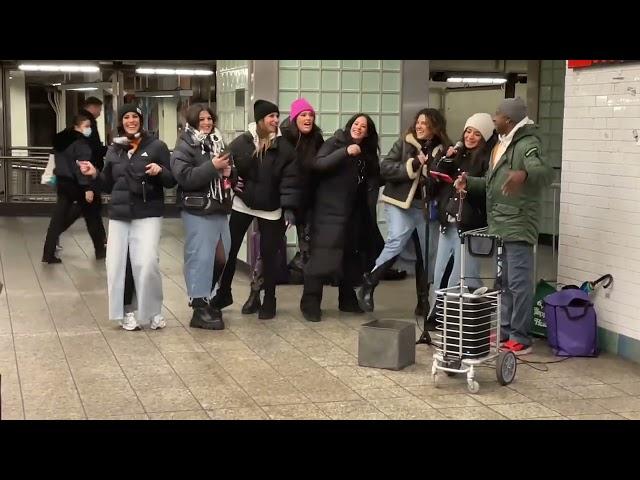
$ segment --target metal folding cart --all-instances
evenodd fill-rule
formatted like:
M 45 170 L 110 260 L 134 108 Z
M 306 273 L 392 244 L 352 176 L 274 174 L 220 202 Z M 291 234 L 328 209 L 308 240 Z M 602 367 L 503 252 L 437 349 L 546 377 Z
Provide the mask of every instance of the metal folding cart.
M 432 373 L 434 384 L 438 385 L 438 373 L 442 371 L 451 376 L 458 374 L 466 374 L 468 390 L 472 393 L 478 393 L 480 386 L 474 378 L 477 366 L 495 359 L 497 380 L 502 385 L 510 384 L 515 379 L 517 363 L 515 354 L 510 351 L 500 351 L 500 312 L 502 281 L 503 243 L 499 236 L 488 234 L 487 227 L 462 233 L 461 238 L 461 278 L 459 286 L 436 290 L 436 318 L 437 324 L 433 342 L 437 352 L 433 355 Z M 492 256 L 496 249 L 496 276 L 493 288 L 483 287 L 471 293 L 465 282 L 465 258 L 467 254 L 478 256 Z M 483 251 L 472 251 L 473 238 L 491 239 L 491 248 Z

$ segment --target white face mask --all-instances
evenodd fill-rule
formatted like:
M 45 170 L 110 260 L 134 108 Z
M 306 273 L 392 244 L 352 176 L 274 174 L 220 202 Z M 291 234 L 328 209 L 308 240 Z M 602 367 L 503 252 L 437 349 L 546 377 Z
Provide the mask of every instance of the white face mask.
M 91 136 L 92 130 L 90 127 L 85 127 L 87 128 L 83 128 L 82 133 L 87 138 Z

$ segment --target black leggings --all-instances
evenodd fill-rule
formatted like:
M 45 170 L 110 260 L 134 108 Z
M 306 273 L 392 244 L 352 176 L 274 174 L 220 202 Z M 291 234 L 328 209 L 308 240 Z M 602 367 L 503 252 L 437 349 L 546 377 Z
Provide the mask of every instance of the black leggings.
M 277 266 L 277 252 L 285 232 L 284 219 L 272 220 L 267 220 L 232 210 L 229 226 L 231 237 L 231 246 L 227 263 L 221 278 L 220 291 L 226 293 L 231 291 L 231 284 L 235 273 L 237 256 L 244 237 L 252 221 L 257 218 L 260 235 L 260 253 L 263 264 L 263 287 L 266 297 L 275 296 L 275 270 Z

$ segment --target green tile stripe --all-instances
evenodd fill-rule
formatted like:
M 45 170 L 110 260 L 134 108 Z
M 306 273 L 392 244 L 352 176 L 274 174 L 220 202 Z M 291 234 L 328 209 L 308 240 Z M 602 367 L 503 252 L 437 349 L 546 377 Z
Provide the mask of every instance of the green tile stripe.
M 618 355 L 623 358 L 640 364 L 640 340 L 613 332 L 609 330 L 599 327 L 598 329 L 599 347 L 602 351 Z

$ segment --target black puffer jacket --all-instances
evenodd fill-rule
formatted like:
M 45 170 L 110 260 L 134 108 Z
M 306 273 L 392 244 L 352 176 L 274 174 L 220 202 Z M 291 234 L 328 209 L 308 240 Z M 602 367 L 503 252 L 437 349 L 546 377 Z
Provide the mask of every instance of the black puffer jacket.
M 208 145 L 203 146 L 192 137 L 188 132 L 183 131 L 171 156 L 171 170 L 178 184 L 176 199 L 177 205 L 194 215 L 227 214 L 231 213 L 231 191 L 220 191 L 220 182 L 222 178 L 218 170 L 214 167 Z M 207 207 L 203 209 L 186 208 L 183 203 L 183 197 L 189 195 L 210 196 Z M 216 130 L 214 134 L 220 140 L 214 144 L 214 154 L 218 154 L 225 148 L 220 132 Z M 235 168 L 232 168 L 231 185 L 233 185 Z
M 91 179 L 81 174 L 77 161 L 86 161 L 91 159 L 91 151 L 88 140 L 83 134 L 73 129 L 65 129 L 55 135 L 53 141 L 53 151 L 55 159 L 55 165 L 54 172 L 58 182 L 71 182 L 76 184 L 85 190 L 90 190 Z
M 289 143 L 280 136 L 275 138 L 270 148 L 261 156 L 255 154 L 256 150 L 254 139 L 256 138 L 255 123 L 251 123 L 247 131 L 232 141 L 229 146 L 237 172 L 238 177 L 242 178 L 244 185 L 241 193 L 235 193 L 249 208 L 258 210 L 273 211 L 280 208 L 298 211 L 301 203 L 302 184 L 294 149 Z
M 448 227 L 452 225 L 449 221 L 449 215 L 455 216 L 459 209 L 460 200 L 462 202 L 461 221 L 457 223 L 458 231 L 462 232 L 487 226 L 486 209 L 486 201 L 484 193 L 478 194 L 468 194 L 462 201 L 452 184 L 442 184 L 437 191 L 438 209 L 438 218 L 441 225 L 441 231 L 444 233 Z M 443 158 L 433 169 L 449 175 L 454 181 L 462 172 L 466 172 L 469 176 L 478 177 L 483 177 L 488 168 L 490 156 L 490 152 L 486 147 L 476 151 L 468 151 L 464 147 L 451 159 Z
M 356 282 L 364 271 L 369 271 L 384 246 L 384 241 L 378 229 L 376 218 L 376 207 L 380 184 L 380 173 L 378 156 L 374 154 L 362 154 L 357 157 L 352 157 L 347 154 L 347 146 L 353 143 L 348 135 L 342 130 L 337 130 L 334 136 L 328 139 L 321 147 L 312 165 L 312 173 L 316 179 L 317 185 L 314 195 L 314 205 L 311 214 L 310 258 L 305 267 L 305 274 L 316 276 L 339 278 L 343 275 L 342 271 L 344 251 L 348 241 L 352 241 L 359 255 L 357 259 L 359 271 L 350 272 L 355 276 L 350 281 Z M 358 185 L 359 165 L 363 167 L 365 181 Z
M 288 116 L 281 124 L 282 136 L 291 144 L 295 151 L 298 165 L 301 185 L 301 201 L 298 213 L 299 213 L 298 224 L 303 224 L 307 223 L 307 214 L 312 207 L 313 195 L 315 188 L 314 176 L 312 172 L 312 165 L 317 153 L 324 142 L 321 129 L 315 123 L 311 132 L 303 137 L 297 129 L 292 128 L 290 119 Z
M 109 205 L 109 218 L 116 220 L 129 220 L 163 216 L 164 210 L 164 188 L 171 188 L 176 185 L 170 166 L 170 153 L 165 143 L 151 136 L 145 132 L 137 149 L 131 157 L 128 156 L 129 145 L 114 143 L 108 147 L 104 169 L 99 176 L 100 184 L 103 192 L 111 194 Z M 156 176 L 145 175 L 145 167 L 150 163 L 155 163 L 162 167 L 162 171 Z

